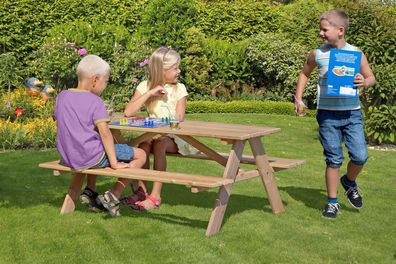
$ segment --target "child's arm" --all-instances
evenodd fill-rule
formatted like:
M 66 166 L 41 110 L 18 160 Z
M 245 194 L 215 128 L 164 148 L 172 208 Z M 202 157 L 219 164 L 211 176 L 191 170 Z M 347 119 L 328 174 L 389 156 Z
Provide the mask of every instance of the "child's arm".
M 137 89 L 135 92 L 133 96 L 126 106 L 124 111 L 124 115 L 127 116 L 131 116 L 138 112 L 147 100 L 152 96 L 165 96 L 167 93 L 163 86 L 158 86 L 146 92 L 147 93 L 141 94 Z
M 176 114 L 175 119 L 182 121 L 184 120 L 185 114 L 186 105 L 187 97 L 185 96 L 178 100 L 178 101 L 176 105 Z
M 99 122 L 97 125 L 98 130 L 102 140 L 103 146 L 104 144 L 105 151 L 109 160 L 111 168 L 115 169 L 128 168 L 129 164 L 117 161 L 114 144 L 113 137 L 107 122 Z
M 360 73 L 356 74 L 354 78 L 354 85 L 357 86 L 369 87 L 374 85 L 376 82 L 375 77 L 370 67 L 367 59 L 365 55 L 363 53 L 361 62 Z
M 307 83 L 309 76 L 316 66 L 315 59 L 315 50 L 314 50 L 309 53 L 309 54 L 301 72 L 299 75 L 296 87 L 295 97 L 296 101 L 302 102 L 302 100 L 303 92 Z

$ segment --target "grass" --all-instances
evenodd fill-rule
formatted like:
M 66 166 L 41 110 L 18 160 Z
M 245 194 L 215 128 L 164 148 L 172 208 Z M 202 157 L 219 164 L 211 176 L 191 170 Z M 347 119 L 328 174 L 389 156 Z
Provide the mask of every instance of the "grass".
M 216 194 L 216 190 L 193 194 L 185 186 L 165 185 L 163 192 L 163 204 L 160 209 L 147 213 L 137 213 L 122 207 L 122 217 L 112 218 L 104 214 L 89 213 L 80 204 L 73 214 L 59 215 L 59 210 L 70 181 L 70 174 L 54 178 L 49 171 L 38 168 L 37 163 L 58 158 L 56 150 L 40 151 L 29 150 L 0 153 L 0 263 L 172 263 L 396 263 L 395 237 L 396 201 L 396 178 L 395 173 L 396 152 L 369 151 L 370 158 L 358 180 L 364 196 L 364 208 L 360 211 L 352 210 L 339 189 L 339 194 L 342 214 L 334 221 L 321 219 L 320 214 L 326 200 L 324 176 L 324 164 L 321 147 L 317 137 L 317 127 L 315 119 L 261 114 L 248 115 L 234 114 L 191 114 L 188 119 L 229 122 L 280 127 L 282 132 L 263 138 L 266 150 L 270 155 L 291 158 L 306 159 L 306 164 L 297 168 L 281 171 L 275 174 L 286 212 L 277 216 L 272 213 L 261 181 L 257 178 L 235 184 L 220 233 L 207 239 L 204 234 Z M 169 170 L 180 171 L 190 170 L 197 173 L 221 175 L 222 168 L 211 161 L 197 161 L 169 158 Z M 100 177 L 97 188 L 101 193 L 110 188 L 115 179 Z M 209 144 L 226 150 L 228 146 L 220 146 L 217 141 L 204 139 Z

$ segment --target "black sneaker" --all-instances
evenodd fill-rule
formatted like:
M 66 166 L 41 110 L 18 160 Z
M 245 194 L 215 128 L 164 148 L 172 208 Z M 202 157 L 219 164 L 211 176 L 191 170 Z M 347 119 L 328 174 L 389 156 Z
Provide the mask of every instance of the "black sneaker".
M 106 210 L 101 203 L 97 201 L 98 193 L 87 187 L 86 187 L 79 197 L 80 203 L 87 207 L 88 210 L 94 212 L 101 212 L 106 211 Z
M 334 219 L 336 218 L 338 213 L 340 213 L 340 207 L 338 203 L 327 203 L 323 211 L 322 212 L 322 217 L 328 219 Z
M 346 175 L 344 175 L 340 180 L 341 184 L 345 190 L 344 194 L 346 195 L 351 206 L 356 209 L 361 209 L 362 207 L 362 197 L 359 192 L 358 187 L 358 186 L 353 187 L 349 186 L 344 183 L 344 178 L 346 178 Z

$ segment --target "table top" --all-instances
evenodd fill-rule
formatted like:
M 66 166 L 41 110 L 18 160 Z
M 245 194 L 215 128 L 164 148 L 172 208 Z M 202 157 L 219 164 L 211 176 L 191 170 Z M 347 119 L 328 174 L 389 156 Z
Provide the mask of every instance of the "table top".
M 163 134 L 168 134 L 192 136 L 200 136 L 214 138 L 233 140 L 245 140 L 279 132 L 281 128 L 275 128 L 260 126 L 233 124 L 215 122 L 199 121 L 186 120 L 180 123 L 178 129 L 173 129 L 168 126 L 153 128 L 127 126 L 109 125 L 110 129 L 125 130 L 144 132 L 149 132 Z M 120 118 L 115 118 L 111 121 L 116 121 Z

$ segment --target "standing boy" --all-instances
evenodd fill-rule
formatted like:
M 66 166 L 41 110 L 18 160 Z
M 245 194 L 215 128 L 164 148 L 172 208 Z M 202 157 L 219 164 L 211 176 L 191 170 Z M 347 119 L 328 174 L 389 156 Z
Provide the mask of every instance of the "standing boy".
M 339 170 L 344 159 L 342 148 L 343 141 L 348 150 L 350 160 L 347 166 L 347 172 L 340 180 L 350 204 L 353 208 L 360 209 L 362 206 L 362 198 L 357 188 L 356 179 L 368 158 L 367 147 L 364 134 L 362 114 L 360 107 L 359 97 L 327 96 L 325 90 L 329 61 L 330 49 L 339 49 L 344 50 L 361 51 L 357 48 L 345 42 L 345 36 L 349 22 L 348 16 L 343 10 L 337 9 L 333 9 L 323 14 L 320 18 L 320 34 L 325 44 L 310 52 L 298 79 L 295 97 L 295 109 L 302 109 L 304 105 L 302 101 L 303 92 L 310 74 L 317 65 L 319 76 L 318 82 L 317 119 L 319 126 L 320 141 L 323 147 L 326 160 L 326 169 L 325 173 L 328 201 L 322 213 L 323 218 L 334 219 L 339 212 L 339 206 L 337 196 L 337 191 L 340 174 Z M 354 87 L 362 89 L 375 85 L 375 78 L 369 65 L 366 56 L 362 54 L 360 69 L 360 73 L 356 74 L 354 78 Z
M 75 89 L 64 90 L 57 96 L 55 114 L 57 122 L 57 149 L 61 156 L 61 161 L 64 165 L 69 166 L 77 172 L 73 179 L 85 176 L 77 171 L 89 168 L 93 168 L 110 167 L 114 169 L 129 168 L 140 168 L 144 165 L 146 158 L 145 151 L 125 145 L 118 144 L 114 145 L 113 136 L 108 126 L 109 118 L 102 99 L 99 97 L 107 85 L 110 73 L 110 68 L 107 62 L 95 55 L 88 55 L 83 58 L 78 65 L 77 69 L 78 81 L 78 87 Z M 80 197 L 81 202 L 87 206 L 91 211 L 99 211 L 102 204 L 112 216 L 119 216 L 119 197 L 124 188 L 129 185 L 130 180 L 126 179 L 119 179 L 112 189 L 108 191 L 102 196 L 97 194 L 95 190 L 96 182 L 96 176 L 92 175 L 87 175 L 87 186 Z

